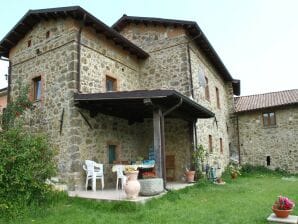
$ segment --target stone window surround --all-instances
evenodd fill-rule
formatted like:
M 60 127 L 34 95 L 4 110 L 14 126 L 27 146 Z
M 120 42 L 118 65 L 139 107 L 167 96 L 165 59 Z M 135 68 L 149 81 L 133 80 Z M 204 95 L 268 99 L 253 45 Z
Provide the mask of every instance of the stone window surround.
M 210 102 L 210 98 L 209 85 L 209 81 L 207 77 L 205 76 L 206 83 L 205 90 L 205 99 Z
M 42 74 L 38 74 L 40 75 L 35 75 L 31 77 L 30 76 L 31 80 L 30 91 L 29 98 L 33 103 L 38 102 L 39 102 L 43 103 L 44 99 L 45 80 L 44 75 Z M 37 79 L 40 78 L 41 86 L 41 95 L 39 100 L 36 100 L 35 97 L 35 80 Z
M 215 87 L 216 97 L 217 108 L 220 109 L 221 108 L 220 101 L 220 96 L 218 87 Z
M 117 91 L 121 90 L 119 88 L 119 79 L 113 75 L 112 76 L 109 72 L 109 74 L 106 74 L 104 77 L 104 81 L 105 91 L 108 92 L 107 88 L 106 87 L 106 83 L 108 79 L 113 80 L 115 83 L 114 90 L 112 91 Z
M 109 150 L 108 152 L 109 148 L 109 145 L 115 145 L 116 147 L 116 161 L 121 161 L 121 144 L 117 141 L 112 141 L 110 140 L 106 142 L 106 149 L 107 155 L 106 160 L 108 165 L 109 161 L 109 152 L 108 154 Z
M 277 127 L 276 118 L 276 113 L 273 111 L 269 111 L 265 112 L 262 112 L 262 120 L 263 126 L 264 128 L 268 128 Z M 271 124 L 270 114 L 273 114 L 274 122 L 275 123 Z M 265 115 L 269 116 L 267 117 L 268 121 L 268 125 L 265 125 L 265 121 L 264 116 Z
M 208 135 L 208 142 L 209 152 L 210 154 L 213 153 L 213 148 L 212 135 Z

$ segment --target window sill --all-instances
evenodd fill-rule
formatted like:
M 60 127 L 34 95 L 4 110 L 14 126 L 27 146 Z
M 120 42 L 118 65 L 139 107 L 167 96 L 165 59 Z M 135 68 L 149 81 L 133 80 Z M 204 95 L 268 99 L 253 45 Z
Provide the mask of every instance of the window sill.
M 272 125 L 270 126 L 263 126 L 263 129 L 268 129 L 275 128 L 279 127 L 276 125 Z

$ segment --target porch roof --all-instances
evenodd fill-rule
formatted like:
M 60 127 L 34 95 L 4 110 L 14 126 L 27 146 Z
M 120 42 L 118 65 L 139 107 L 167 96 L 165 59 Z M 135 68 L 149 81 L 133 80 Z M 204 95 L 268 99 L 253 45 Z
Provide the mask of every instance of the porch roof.
M 167 115 L 167 117 L 176 118 L 180 118 L 189 121 L 193 121 L 199 118 L 209 118 L 214 117 L 214 113 L 187 97 L 174 90 L 138 90 L 134 91 L 111 92 L 99 93 L 92 93 L 90 94 L 74 93 L 74 100 L 77 106 L 89 110 L 91 116 L 95 116 L 97 113 L 101 113 L 126 119 L 131 122 L 140 122 L 144 120 L 144 118 L 152 118 L 152 111 L 156 108 L 160 108 L 163 113 L 177 105 L 177 108 Z

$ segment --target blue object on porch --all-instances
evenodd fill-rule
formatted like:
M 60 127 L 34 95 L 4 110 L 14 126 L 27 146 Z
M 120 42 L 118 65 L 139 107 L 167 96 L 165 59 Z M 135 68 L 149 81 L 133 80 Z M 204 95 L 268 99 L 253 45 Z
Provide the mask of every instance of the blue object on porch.
M 152 146 L 149 147 L 149 152 L 148 159 L 151 160 L 155 160 L 154 150 Z
M 155 160 L 143 160 L 143 165 L 155 165 Z

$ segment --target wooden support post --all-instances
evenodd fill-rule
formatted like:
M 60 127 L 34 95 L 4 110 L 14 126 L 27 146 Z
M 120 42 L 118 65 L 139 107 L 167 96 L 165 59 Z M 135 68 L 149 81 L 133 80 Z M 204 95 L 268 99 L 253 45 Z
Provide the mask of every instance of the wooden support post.
M 162 142 L 161 123 L 161 118 L 162 114 L 160 109 L 155 109 L 153 112 L 153 128 L 154 134 L 153 132 L 154 142 L 154 149 L 155 159 L 156 169 L 156 173 L 159 178 L 163 178 L 162 173 L 163 164 L 161 163 L 163 162 L 162 157 Z

